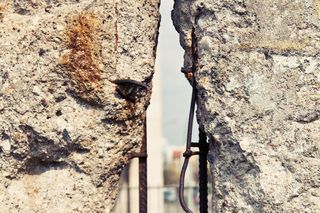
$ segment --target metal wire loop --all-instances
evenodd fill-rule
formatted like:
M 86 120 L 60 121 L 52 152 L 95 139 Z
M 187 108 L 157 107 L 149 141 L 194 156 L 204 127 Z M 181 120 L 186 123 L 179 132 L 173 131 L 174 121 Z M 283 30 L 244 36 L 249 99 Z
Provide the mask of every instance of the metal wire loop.
M 186 171 L 189 163 L 189 158 L 194 154 L 191 149 L 192 132 L 193 122 L 194 113 L 195 109 L 197 92 L 196 87 L 193 82 L 193 86 L 191 102 L 189 114 L 188 128 L 187 135 L 186 151 L 184 153 L 184 157 L 185 157 L 180 176 L 179 187 L 179 199 L 181 206 L 185 212 L 189 213 L 193 213 L 192 212 L 188 207 L 185 201 L 184 196 L 184 183 Z

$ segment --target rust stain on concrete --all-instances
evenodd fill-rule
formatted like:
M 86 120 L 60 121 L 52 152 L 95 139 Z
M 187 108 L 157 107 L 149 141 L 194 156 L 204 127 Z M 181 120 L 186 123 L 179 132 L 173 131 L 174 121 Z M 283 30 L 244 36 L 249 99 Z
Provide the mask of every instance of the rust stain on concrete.
M 7 9 L 5 5 L 0 3 L 0 22 L 2 22 L 4 18 L 7 11 Z
M 90 13 L 81 13 L 73 18 L 70 25 L 67 30 L 67 37 L 66 44 L 69 50 L 69 52 L 63 56 L 62 64 L 66 65 L 69 75 L 71 79 L 72 89 L 76 96 L 87 102 L 95 103 L 95 104 L 99 102 L 98 94 L 102 89 L 100 71 L 98 68 L 98 60 L 96 55 L 97 49 L 97 45 L 95 39 L 95 33 L 98 26 L 98 22 L 94 15 Z

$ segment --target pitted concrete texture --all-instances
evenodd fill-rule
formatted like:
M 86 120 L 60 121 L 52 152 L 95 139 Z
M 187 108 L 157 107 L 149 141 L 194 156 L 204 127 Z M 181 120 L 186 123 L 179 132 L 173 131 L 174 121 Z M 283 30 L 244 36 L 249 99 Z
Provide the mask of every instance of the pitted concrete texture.
M 213 176 L 213 212 L 320 212 L 320 87 L 320 9 L 318 0 L 303 1 L 297 0 L 192 0 L 188 1 L 176 0 L 173 15 L 174 24 L 180 35 L 180 41 L 185 51 L 185 69 L 191 69 L 192 65 L 196 65 L 195 76 L 198 90 L 199 106 L 197 113 L 200 124 L 211 139 L 211 147 L 209 159 Z M 196 51 L 191 50 L 192 45 L 196 47 Z
M 157 42 L 159 19 L 159 0 L 142 1 L 118 0 L 2 0 L 0 4 L 0 171 L 0 212 L 111 212 L 116 199 L 119 176 L 124 166 L 132 155 L 139 152 L 144 132 L 143 127 L 146 109 L 149 104 L 151 92 L 151 81 L 154 70 L 155 50 Z M 119 85 L 118 80 L 128 79 L 140 82 L 140 86 L 135 84 Z

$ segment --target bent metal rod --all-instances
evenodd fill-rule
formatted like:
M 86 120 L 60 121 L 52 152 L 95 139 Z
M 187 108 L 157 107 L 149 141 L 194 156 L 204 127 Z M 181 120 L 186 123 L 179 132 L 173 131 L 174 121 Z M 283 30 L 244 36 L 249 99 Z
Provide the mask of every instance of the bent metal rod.
M 182 168 L 180 176 L 179 187 L 179 197 L 180 203 L 184 211 L 188 213 L 193 213 L 188 207 L 185 201 L 184 196 L 185 175 L 189 162 L 190 157 L 194 155 L 199 155 L 199 183 L 200 205 L 200 213 L 208 213 L 208 201 L 207 194 L 208 196 L 207 179 L 207 161 L 208 147 L 207 138 L 204 132 L 199 127 L 199 143 L 192 143 L 192 131 L 194 114 L 195 108 L 197 101 L 197 90 L 195 78 L 194 73 L 197 68 L 198 62 L 198 55 L 196 38 L 195 34 L 195 30 L 193 27 L 192 34 L 192 67 L 187 69 L 183 68 L 180 70 L 184 73 L 191 83 L 192 89 L 192 93 L 190 109 L 189 114 L 188 128 L 187 133 L 186 150 L 183 155 L 185 159 Z M 190 147 L 195 147 L 199 148 L 199 151 L 192 151 Z
M 180 176 L 179 187 L 179 198 L 181 206 L 186 213 L 193 213 L 188 207 L 185 201 L 184 196 L 185 176 L 186 172 L 189 162 L 190 157 L 195 155 L 199 155 L 199 181 L 200 203 L 200 213 L 208 213 L 208 201 L 207 197 L 208 193 L 207 182 L 208 184 L 207 177 L 207 161 L 208 145 L 206 136 L 204 132 L 199 128 L 199 143 L 191 143 L 192 137 L 193 121 L 196 102 L 197 102 L 197 91 L 194 78 L 192 76 L 192 95 L 190 108 L 189 115 L 188 127 L 187 136 L 186 150 L 183 154 L 184 158 L 184 162 L 182 168 Z M 194 147 L 198 147 L 200 151 L 192 151 L 191 148 Z

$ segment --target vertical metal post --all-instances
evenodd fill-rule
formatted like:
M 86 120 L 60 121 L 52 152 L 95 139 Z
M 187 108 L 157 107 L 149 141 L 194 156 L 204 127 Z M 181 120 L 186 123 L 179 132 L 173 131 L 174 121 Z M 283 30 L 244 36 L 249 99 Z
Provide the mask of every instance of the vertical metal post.
M 200 129 L 199 130 L 199 152 L 200 150 L 199 157 L 199 182 L 200 202 L 200 213 L 207 213 L 208 211 L 208 178 L 207 173 L 208 175 L 207 166 L 207 159 L 208 147 L 206 134 Z
M 130 161 L 127 167 L 126 174 L 127 190 L 127 213 L 131 213 L 131 204 L 130 200 L 131 202 L 130 193 Z
M 144 127 L 144 135 L 142 143 L 141 151 L 141 155 L 139 158 L 139 213 L 147 213 L 147 202 L 148 198 L 147 183 L 147 125 L 146 120 L 145 118 Z

